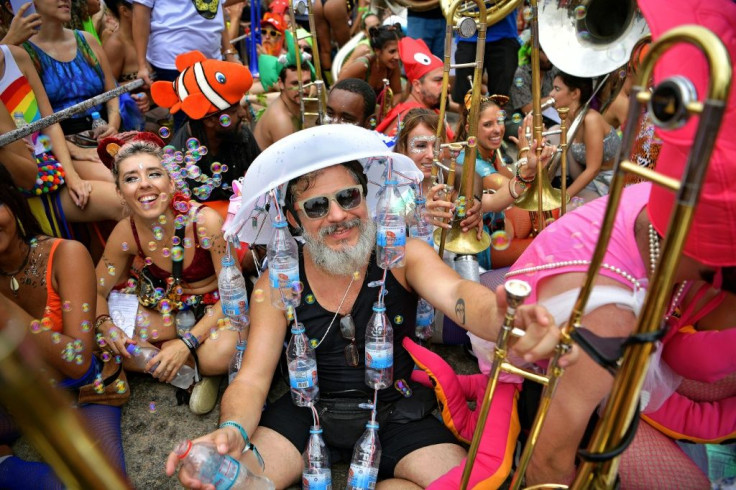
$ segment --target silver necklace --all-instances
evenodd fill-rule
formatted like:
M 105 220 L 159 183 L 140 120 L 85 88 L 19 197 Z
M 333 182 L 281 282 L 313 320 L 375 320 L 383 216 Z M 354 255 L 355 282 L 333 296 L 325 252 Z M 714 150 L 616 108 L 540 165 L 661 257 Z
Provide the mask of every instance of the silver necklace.
M 332 319 L 326 331 L 323 335 L 319 342 L 312 346 L 315 350 L 319 347 L 326 337 L 330 331 L 340 311 L 355 280 L 357 274 L 353 274 L 350 283 L 346 289 L 344 294 Z

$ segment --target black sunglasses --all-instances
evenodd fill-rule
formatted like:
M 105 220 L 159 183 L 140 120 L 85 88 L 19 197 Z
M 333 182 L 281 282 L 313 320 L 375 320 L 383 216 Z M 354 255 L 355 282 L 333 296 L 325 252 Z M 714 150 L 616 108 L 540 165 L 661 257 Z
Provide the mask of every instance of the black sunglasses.
M 355 337 L 356 328 L 351 315 L 349 314 L 340 319 L 340 330 L 342 337 L 351 342 L 345 347 L 344 351 L 346 363 L 351 367 L 357 367 L 359 362 L 359 355 Z
M 317 196 L 299 201 L 295 204 L 311 219 L 317 219 L 322 218 L 328 214 L 331 200 L 333 200 L 344 210 L 351 210 L 357 207 L 362 202 L 362 186 L 356 185 L 338 191 L 334 193 Z

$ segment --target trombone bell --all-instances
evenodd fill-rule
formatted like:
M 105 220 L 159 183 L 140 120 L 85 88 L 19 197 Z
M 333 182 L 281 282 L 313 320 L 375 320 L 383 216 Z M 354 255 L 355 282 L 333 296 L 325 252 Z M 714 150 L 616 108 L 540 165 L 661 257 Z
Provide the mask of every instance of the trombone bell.
M 541 211 L 551 211 L 562 207 L 562 202 L 561 191 L 552 187 L 550 183 L 546 169 L 543 173 L 542 184 L 542 196 Z M 532 184 L 531 188 L 526 191 L 515 203 L 514 206 L 524 210 L 533 212 L 540 210 L 540 206 L 536 184 Z M 566 200 L 570 200 L 568 195 Z
M 445 249 L 460 255 L 475 254 L 487 249 L 490 245 L 490 236 L 484 231 L 482 237 L 479 241 L 475 229 L 470 230 L 464 233 L 459 226 L 459 220 L 456 220 L 458 224 L 448 231 L 445 245 Z M 440 243 L 442 229 L 440 228 L 434 231 L 434 237 L 435 243 Z

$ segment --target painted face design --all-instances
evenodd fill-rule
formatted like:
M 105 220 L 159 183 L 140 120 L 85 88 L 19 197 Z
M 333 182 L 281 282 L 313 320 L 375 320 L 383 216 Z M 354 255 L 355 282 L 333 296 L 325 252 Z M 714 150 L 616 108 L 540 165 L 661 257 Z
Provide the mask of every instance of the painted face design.
M 436 136 L 415 136 L 410 139 L 409 144 L 409 150 L 411 153 L 418 154 L 423 153 L 429 149 L 433 147 L 436 140 Z

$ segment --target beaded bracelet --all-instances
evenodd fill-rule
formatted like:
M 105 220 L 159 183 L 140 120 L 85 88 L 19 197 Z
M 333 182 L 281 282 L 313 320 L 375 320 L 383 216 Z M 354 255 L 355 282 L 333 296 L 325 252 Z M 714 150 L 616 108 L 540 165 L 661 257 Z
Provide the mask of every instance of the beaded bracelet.
M 219 427 L 221 429 L 227 427 L 233 427 L 237 429 L 240 433 L 244 441 L 244 447 L 241 454 L 245 453 L 247 451 L 252 449 L 257 458 L 261 468 L 265 470 L 265 463 L 261 455 L 256 446 L 252 444 L 245 430 L 242 425 L 237 422 L 233 421 L 227 421 L 220 424 Z
M 523 178 L 520 171 L 522 166 L 527 163 L 525 161 L 524 163 L 520 163 L 517 165 L 516 174 L 515 176 L 518 181 L 524 183 L 524 184 L 528 184 L 534 181 L 537 175 L 533 174 L 531 178 L 527 179 Z M 526 159 L 523 159 L 518 162 L 520 162 Z

